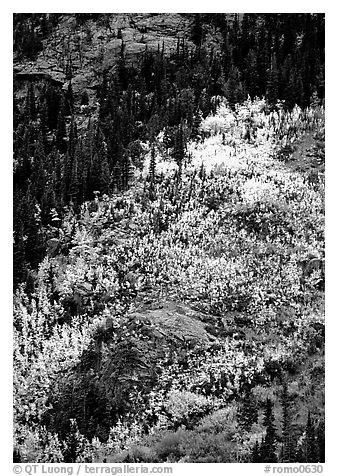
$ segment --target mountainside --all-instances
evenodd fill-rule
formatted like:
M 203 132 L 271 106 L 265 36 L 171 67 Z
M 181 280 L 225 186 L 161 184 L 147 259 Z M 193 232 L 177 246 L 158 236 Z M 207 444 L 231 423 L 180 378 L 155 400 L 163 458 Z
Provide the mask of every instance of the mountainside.
M 115 15 L 84 15 L 84 19 L 76 15 L 61 15 L 43 43 L 42 50 L 34 59 L 23 59 L 18 55 L 14 60 L 14 69 L 17 79 L 32 79 L 47 78 L 62 86 L 67 86 L 70 74 L 66 67 L 71 68 L 72 83 L 75 93 L 79 93 L 85 88 L 92 90 L 97 89 L 100 83 L 102 73 L 116 67 L 123 43 L 124 54 L 127 64 L 137 63 L 140 55 L 146 51 L 156 53 L 159 47 L 165 49 L 167 56 L 176 51 L 178 38 L 188 37 L 192 20 L 188 15 L 172 14 L 117 14 Z
M 322 64 L 303 66 L 311 50 L 322 52 L 323 17 L 319 15 L 237 15 L 133 14 L 29 16 L 21 14 L 15 20 L 14 229 L 14 428 L 15 460 L 26 462 L 321 462 L 325 461 L 324 429 L 324 121 Z M 256 49 L 263 46 L 261 64 L 257 65 Z M 266 98 L 247 98 L 252 89 Z M 27 48 L 21 38 L 29 38 L 34 47 Z M 285 84 L 286 66 L 292 78 Z

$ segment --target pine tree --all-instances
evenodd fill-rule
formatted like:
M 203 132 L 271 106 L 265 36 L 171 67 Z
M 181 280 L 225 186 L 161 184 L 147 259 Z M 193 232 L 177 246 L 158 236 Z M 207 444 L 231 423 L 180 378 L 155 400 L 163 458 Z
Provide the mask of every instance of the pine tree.
M 67 59 L 65 75 L 66 75 L 66 79 L 71 81 L 71 80 L 73 77 L 73 65 L 71 56 L 70 53 Z
M 28 119 L 34 121 L 36 118 L 36 112 L 35 95 L 35 91 L 33 82 L 30 82 L 27 93 L 26 104 L 26 114 Z
M 184 136 L 183 127 L 182 123 L 181 123 L 176 130 L 175 139 L 173 150 L 173 156 L 179 168 L 179 173 L 178 178 L 179 180 L 182 172 L 182 167 L 184 162 L 186 150 L 185 140 Z
M 152 144 L 151 149 L 150 166 L 149 165 L 150 179 L 151 183 L 154 184 L 155 182 L 156 165 L 156 161 L 155 150 L 154 144 Z
M 16 448 L 14 448 L 13 453 L 13 463 L 21 463 L 21 456 L 20 451 Z
M 123 40 L 122 39 L 121 48 L 121 49 L 119 57 L 117 64 L 117 72 L 119 83 L 120 84 L 122 89 L 126 91 L 129 82 L 128 71 L 126 66 L 125 55 L 125 44 Z
M 304 450 L 303 448 L 305 458 L 305 462 L 310 463 L 314 463 L 318 462 L 317 447 L 316 443 L 315 430 L 313 419 L 310 412 L 308 412 L 308 418 L 305 433 Z
M 242 402 L 239 407 L 238 416 L 238 423 L 241 428 L 246 431 L 250 431 L 252 425 L 258 421 L 258 411 L 257 406 L 254 395 L 252 393 L 248 388 L 244 393 Z
M 69 81 L 69 82 L 65 96 L 65 114 L 66 116 L 71 115 L 73 115 L 74 111 L 74 96 L 73 92 L 72 81 Z
M 103 153 L 103 155 L 101 158 L 101 179 L 100 177 L 101 187 L 102 193 L 105 194 L 109 195 L 110 193 L 111 181 L 110 170 L 107 155 L 106 153 Z
M 294 430 L 292 426 L 292 416 L 291 409 L 292 411 L 290 396 L 288 392 L 287 385 L 285 384 L 283 385 L 282 400 L 282 413 L 283 417 L 282 422 L 282 449 L 281 462 L 287 462 L 285 463 L 295 462 L 296 439 L 294 434 Z
M 260 447 L 259 441 L 258 443 L 257 439 L 251 453 L 251 462 L 254 463 L 261 463 L 262 461 Z
M 245 77 L 245 82 L 249 95 L 253 98 L 259 95 L 260 91 L 259 90 L 259 82 L 258 67 L 257 56 L 256 52 L 252 49 L 250 49 L 245 59 L 244 73 Z
M 58 115 L 59 113 L 61 102 L 61 96 L 59 91 L 52 85 L 48 82 L 46 89 L 45 95 L 47 108 L 48 124 L 48 129 L 53 130 L 57 128 Z
M 77 462 L 77 458 L 81 453 L 83 449 L 83 436 L 80 434 L 76 420 L 71 420 L 70 425 L 70 429 L 67 436 L 65 443 L 66 443 L 66 448 L 64 452 L 64 463 L 73 463 Z
M 149 169 L 150 183 L 150 197 L 152 200 L 156 198 L 155 195 L 155 182 L 156 166 L 156 162 L 155 149 L 154 144 L 152 144 L 151 149 L 151 153 Z
M 319 422 L 316 432 L 316 437 L 318 453 L 318 457 L 317 461 L 323 463 L 325 462 L 325 421 L 323 420 Z
M 204 182 L 206 178 L 206 172 L 205 167 L 203 162 L 202 162 L 200 167 L 199 172 L 198 174 L 201 181 Z
M 26 193 L 22 200 L 22 214 L 21 218 L 23 225 L 23 230 L 25 237 L 25 256 L 27 261 L 33 268 L 37 268 L 43 256 L 45 248 L 41 233 L 40 208 L 32 192 L 32 187 L 29 185 Z
M 14 224 L 15 228 L 14 232 L 13 255 L 13 281 L 14 289 L 21 283 L 25 281 L 27 276 L 26 268 L 27 264 L 25 258 L 25 246 L 24 227 L 22 221 L 17 219 Z
M 74 158 L 76 148 L 78 139 L 77 126 L 74 116 L 72 116 L 70 125 L 69 129 L 68 146 L 67 150 L 71 160 Z
M 257 41 L 258 39 L 257 50 L 257 67 L 258 75 L 259 81 L 258 79 L 259 94 L 266 94 L 266 85 L 267 71 L 269 68 L 269 53 L 266 35 L 266 30 L 263 25 L 258 31 L 257 36 L 258 36 Z
M 203 29 L 202 14 L 197 12 L 194 16 L 193 23 L 191 31 L 191 39 L 195 45 L 199 47 L 202 45 L 203 39 Z
M 69 193 L 70 201 L 76 206 L 78 205 L 79 199 L 81 195 L 81 167 L 82 163 L 81 156 L 81 149 L 80 144 L 78 144 L 74 153 L 73 158 L 71 158 L 71 168 L 69 188 Z
M 88 93 L 86 89 L 84 89 L 81 94 L 80 104 L 84 106 L 90 105 L 89 104 L 89 97 Z
M 193 117 L 193 121 L 192 125 L 191 136 L 193 139 L 197 139 L 200 138 L 200 125 L 202 121 L 203 118 L 202 113 L 200 109 L 197 109 Z
M 67 144 L 66 143 L 66 132 L 65 111 L 65 104 L 63 99 L 61 105 L 58 115 L 56 134 L 56 145 L 58 149 L 62 153 L 66 151 Z
M 70 157 L 68 152 L 62 156 L 61 173 L 62 180 L 61 183 L 61 199 L 64 204 L 68 204 L 69 202 L 69 194 L 71 178 L 72 168 L 72 161 Z
M 34 197 L 39 201 L 41 200 L 46 182 L 46 155 L 44 145 L 44 139 L 40 131 L 36 145 L 34 156 L 31 178 L 32 188 Z
M 232 66 L 229 72 L 229 75 L 227 81 L 224 86 L 224 93 L 228 101 L 230 106 L 233 107 L 237 103 L 239 103 L 244 100 L 245 96 L 245 92 L 243 84 L 241 81 L 241 74 L 238 68 L 234 66 Z
M 92 194 L 96 191 L 101 191 L 101 165 L 99 153 L 96 151 L 93 156 L 92 159 L 89 172 L 89 185 L 88 190 L 90 194 Z
M 272 56 L 271 63 L 268 75 L 266 94 L 267 100 L 274 106 L 279 98 L 279 75 L 278 71 L 276 55 L 274 53 Z
M 274 424 L 273 405 L 271 399 L 267 398 L 265 406 L 264 419 L 264 424 L 266 428 L 266 434 L 261 446 L 261 450 L 262 462 L 272 463 L 277 462 L 276 447 L 277 440 L 276 433 L 276 429 Z
M 47 150 L 48 143 L 47 139 L 48 129 L 48 116 L 47 105 L 46 100 L 44 100 L 40 108 L 39 115 L 39 130 L 42 135 L 45 149 Z
M 130 183 L 133 178 L 133 171 L 131 162 L 130 157 L 126 154 L 125 150 L 123 153 L 121 166 L 122 174 L 122 189 L 127 190 Z

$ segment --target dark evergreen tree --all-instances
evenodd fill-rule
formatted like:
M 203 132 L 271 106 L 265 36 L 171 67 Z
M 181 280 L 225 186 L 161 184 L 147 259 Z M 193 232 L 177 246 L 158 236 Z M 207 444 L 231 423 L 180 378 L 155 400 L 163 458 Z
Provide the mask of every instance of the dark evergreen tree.
M 246 389 L 239 407 L 238 416 L 238 423 L 241 428 L 246 431 L 250 431 L 252 425 L 258 421 L 258 413 L 257 404 L 254 396 L 250 390 Z
M 259 84 L 258 64 L 256 52 L 251 48 L 245 58 L 243 73 L 244 71 L 245 82 L 246 88 L 250 96 L 253 98 L 260 95 Z
M 103 194 L 108 194 L 109 196 L 111 189 L 111 174 L 106 151 L 104 148 L 101 153 L 101 176 L 100 180 L 101 184 L 101 188 L 100 188 Z
M 316 436 L 318 455 L 317 453 L 318 459 L 317 457 L 318 462 L 324 463 L 325 461 L 325 421 L 321 420 L 318 425 L 316 431 Z
M 13 254 L 13 280 L 14 290 L 21 283 L 25 282 L 27 277 L 27 265 L 25 257 L 25 242 L 26 238 L 24 234 L 24 227 L 21 219 L 16 217 L 14 225 L 14 231 Z
M 84 106 L 87 106 L 89 103 L 89 96 L 87 91 L 85 88 L 81 94 L 80 104 Z
M 61 103 L 61 94 L 59 90 L 54 86 L 48 82 L 45 91 L 45 96 L 47 109 L 48 125 L 48 130 L 55 130 L 57 127 L 58 116 Z
M 70 79 L 65 95 L 65 114 L 66 116 L 73 115 L 74 111 L 74 98 L 72 82 Z
M 36 118 L 36 113 L 35 94 L 35 90 L 33 82 L 30 82 L 28 88 L 26 102 L 26 117 L 30 120 L 34 121 Z
M 74 158 L 76 148 L 78 139 L 77 126 L 74 116 L 72 116 L 70 125 L 69 130 L 68 139 L 67 150 L 71 160 Z
M 40 202 L 43 194 L 46 181 L 46 156 L 44 144 L 44 139 L 40 131 L 36 145 L 33 162 L 31 178 L 32 192 L 35 198 Z
M 61 107 L 58 114 L 57 126 L 56 135 L 56 145 L 59 151 L 61 152 L 65 152 L 67 147 L 66 129 L 65 112 L 65 106 L 64 99 L 61 104 Z
M 150 181 L 153 185 L 155 183 L 156 165 L 155 147 L 152 143 L 151 150 L 150 164 L 149 169 Z
M 196 46 L 200 47 L 202 43 L 203 39 L 203 26 L 202 15 L 201 13 L 197 13 L 193 15 L 193 22 L 191 32 L 191 39 L 195 44 Z
M 62 176 L 61 191 L 62 203 L 64 204 L 68 204 L 69 202 L 69 195 L 71 178 L 72 168 L 72 160 L 68 152 L 67 153 L 62 155 L 61 176 Z
M 262 462 L 260 446 L 259 441 L 258 443 L 257 439 L 251 453 L 251 462 L 254 463 L 260 463 Z
M 270 463 L 277 462 L 277 453 L 276 455 L 277 439 L 276 430 L 274 422 L 273 405 L 271 399 L 267 398 L 265 406 L 264 419 L 264 425 L 266 429 L 266 434 L 262 442 L 261 447 L 261 452 L 262 462 Z
M 279 98 L 279 73 L 278 71 L 276 55 L 274 53 L 272 56 L 270 67 L 268 74 L 267 86 L 266 93 L 267 100 L 268 100 L 270 104 L 274 106 Z
M 230 106 L 233 107 L 237 103 L 242 102 L 245 98 L 245 92 L 244 87 L 241 81 L 241 77 L 240 72 L 236 66 L 232 66 L 229 72 L 229 75 L 227 81 L 224 86 L 224 92 Z
M 184 162 L 186 151 L 185 137 L 184 136 L 183 125 L 182 123 L 177 127 L 176 131 L 174 145 L 172 154 L 175 160 L 179 167 L 179 170 L 181 170 Z
M 282 399 L 282 417 L 283 415 L 282 424 L 282 452 L 280 460 L 281 462 L 290 463 L 295 462 L 296 443 L 296 439 L 292 422 L 292 404 L 290 396 L 288 392 L 287 386 L 285 383 L 283 386 Z
M 71 169 L 69 185 L 69 193 L 68 191 L 70 201 L 74 204 L 75 208 L 78 205 L 81 194 L 81 178 L 82 158 L 81 147 L 78 143 L 72 158 L 71 156 Z
M 305 440 L 303 446 L 303 451 L 305 462 L 310 463 L 314 463 L 318 462 L 318 456 L 315 427 L 314 425 L 313 418 L 310 412 L 308 414 L 307 423 L 305 433 Z
M 75 420 L 70 420 L 70 429 L 67 436 L 65 443 L 66 443 L 66 448 L 64 454 L 64 463 L 73 463 L 77 462 L 77 459 L 83 449 L 83 438 L 79 431 L 78 426 Z

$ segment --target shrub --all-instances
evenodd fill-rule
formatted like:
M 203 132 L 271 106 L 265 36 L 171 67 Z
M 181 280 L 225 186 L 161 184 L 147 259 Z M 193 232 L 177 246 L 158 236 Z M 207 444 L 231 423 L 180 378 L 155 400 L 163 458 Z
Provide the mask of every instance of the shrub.
M 177 428 L 178 426 L 183 425 L 187 428 L 192 428 L 198 420 L 208 412 L 212 407 L 212 401 L 204 396 L 193 393 L 189 391 L 181 391 L 173 390 L 168 393 L 168 398 L 164 405 L 166 412 L 170 415 L 173 426 Z
M 237 411 L 235 405 L 229 405 L 228 407 L 218 410 L 203 418 L 200 422 L 197 428 L 199 432 L 203 432 L 213 434 L 215 434 L 227 431 L 231 434 L 234 429 L 234 425 L 236 421 L 236 415 Z
M 160 461 L 167 461 L 168 459 L 176 461 L 181 457 L 184 456 L 184 452 L 182 450 L 182 443 L 186 433 L 184 430 L 179 430 L 174 433 L 173 432 L 167 433 L 164 437 L 155 447 L 155 451 Z

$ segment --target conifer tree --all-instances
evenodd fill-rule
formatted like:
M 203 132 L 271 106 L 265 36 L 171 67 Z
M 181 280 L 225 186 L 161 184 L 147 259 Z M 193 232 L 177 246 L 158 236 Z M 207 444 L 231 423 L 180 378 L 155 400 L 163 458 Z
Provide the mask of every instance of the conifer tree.
M 95 151 L 93 155 L 90 167 L 89 174 L 89 185 L 88 190 L 90 194 L 92 194 L 96 191 L 101 191 L 101 167 L 100 156 L 98 151 Z
M 191 136 L 193 139 L 197 139 L 200 138 L 200 125 L 202 121 L 203 118 L 202 113 L 200 109 L 197 109 L 193 117 L 193 120 L 191 132 Z
M 66 66 L 66 72 L 65 70 L 66 79 L 71 81 L 71 80 L 73 77 L 73 65 L 71 55 L 69 54 L 67 59 Z
M 156 165 L 156 161 L 155 150 L 154 144 L 152 144 L 151 149 L 150 166 L 149 164 L 150 180 L 153 185 L 155 182 Z
M 277 461 L 276 448 L 277 438 L 276 433 L 276 429 L 274 423 L 273 405 L 271 399 L 267 398 L 265 406 L 264 419 L 264 425 L 266 428 L 266 434 L 261 445 L 261 450 L 262 462 L 272 463 Z
M 197 12 L 194 16 L 191 34 L 191 39 L 195 44 L 195 45 L 199 47 L 202 45 L 203 37 L 203 29 L 202 14 Z
M 239 425 L 242 429 L 246 431 L 250 431 L 252 425 L 258 421 L 258 412 L 257 405 L 255 401 L 255 397 L 249 389 L 246 389 L 244 393 L 242 401 L 239 407 L 238 416 L 238 421 Z
M 305 439 L 303 448 L 305 460 L 305 462 L 310 463 L 314 463 L 318 462 L 317 447 L 316 442 L 315 429 L 313 419 L 310 412 L 308 414 L 307 423 L 305 433 Z
M 61 174 L 62 178 L 61 187 L 61 193 L 62 201 L 65 205 L 69 203 L 69 192 L 71 179 L 72 167 L 72 161 L 70 157 L 68 152 L 62 156 Z
M 251 453 L 251 462 L 254 463 L 260 463 L 262 462 L 260 446 L 259 441 L 258 443 L 257 439 Z
M 179 175 L 181 174 L 182 168 L 184 161 L 186 150 L 185 141 L 182 122 L 177 128 L 176 130 L 175 139 L 173 150 L 173 156 L 179 168 Z
M 81 195 L 81 168 L 82 163 L 81 156 L 81 149 L 80 144 L 77 144 L 73 157 L 71 160 L 71 170 L 69 188 L 69 193 L 70 201 L 76 206 L 78 205 L 79 199 Z
M 61 95 L 58 89 L 51 84 L 49 82 L 47 85 L 45 94 L 47 110 L 48 122 L 48 129 L 53 130 L 57 128 L 58 115 L 61 103 Z
M 155 199 L 155 181 L 156 167 L 156 163 L 155 148 L 153 143 L 151 147 L 151 152 L 149 168 L 150 188 L 150 197 L 151 199 Z
M 276 55 L 274 53 L 272 56 L 271 63 L 268 75 L 267 85 L 266 96 L 269 102 L 274 106 L 279 98 L 279 76 L 278 72 Z
M 76 147 L 78 139 L 77 126 L 74 116 L 72 116 L 70 125 L 69 129 L 68 144 L 68 148 L 67 148 L 70 158 L 73 159 L 75 154 Z
M 321 420 L 318 425 L 316 431 L 316 437 L 317 445 L 318 455 L 317 461 L 320 462 L 325 462 L 325 421 Z
M 14 289 L 21 283 L 25 281 L 26 277 L 26 270 L 27 264 L 25 258 L 25 244 L 24 227 L 21 219 L 16 219 L 14 223 L 14 232 L 13 255 L 13 281 Z
M 227 81 L 224 86 L 224 92 L 230 106 L 233 107 L 236 103 L 240 103 L 245 97 L 245 92 L 243 84 L 241 81 L 241 76 L 240 72 L 238 68 L 234 66 L 230 67 L 229 75 Z
M 41 200 L 43 194 L 46 181 L 46 155 L 44 145 L 44 140 L 41 132 L 40 131 L 38 138 L 34 155 L 33 165 L 32 170 L 31 181 L 33 193 L 35 198 L 39 201 Z
M 117 65 L 117 72 L 119 83 L 120 84 L 122 89 L 126 91 L 128 84 L 129 80 L 128 77 L 128 73 L 125 60 L 125 44 L 123 40 L 122 40 L 120 53 Z
M 64 463 L 73 463 L 77 462 L 77 459 L 80 455 L 83 449 L 84 439 L 82 435 L 80 434 L 76 420 L 70 420 L 70 429 L 67 436 L 65 443 L 66 443 L 66 448 L 64 454 Z
M 66 141 L 66 132 L 65 111 L 65 105 L 64 98 L 61 103 L 61 106 L 58 115 L 56 134 L 56 145 L 58 149 L 62 153 L 66 151 L 67 144 Z
M 107 155 L 106 153 L 103 153 L 103 155 L 101 158 L 101 176 L 100 180 L 101 184 L 101 189 L 103 194 L 110 194 L 111 181 L 110 170 Z
M 71 115 L 73 115 L 74 111 L 74 99 L 72 82 L 70 79 L 66 92 L 65 97 L 65 114 L 66 116 Z
M 244 66 L 245 82 L 249 95 L 253 98 L 260 95 L 259 87 L 259 83 L 258 66 L 257 56 L 256 52 L 252 49 L 250 49 L 245 59 Z
M 26 114 L 29 120 L 35 121 L 36 117 L 36 112 L 35 95 L 35 91 L 33 82 L 30 82 L 28 88 L 26 102 Z
M 22 200 L 22 214 L 21 218 L 23 225 L 23 230 L 25 237 L 25 256 L 27 261 L 33 268 L 37 267 L 43 255 L 45 247 L 44 245 L 40 227 L 41 223 L 39 214 L 40 208 L 35 198 L 31 185 L 29 185 L 27 191 Z
M 288 392 L 287 386 L 284 382 L 282 396 L 282 449 L 281 462 L 291 463 L 295 461 L 296 440 L 292 423 L 292 409 L 290 396 Z

